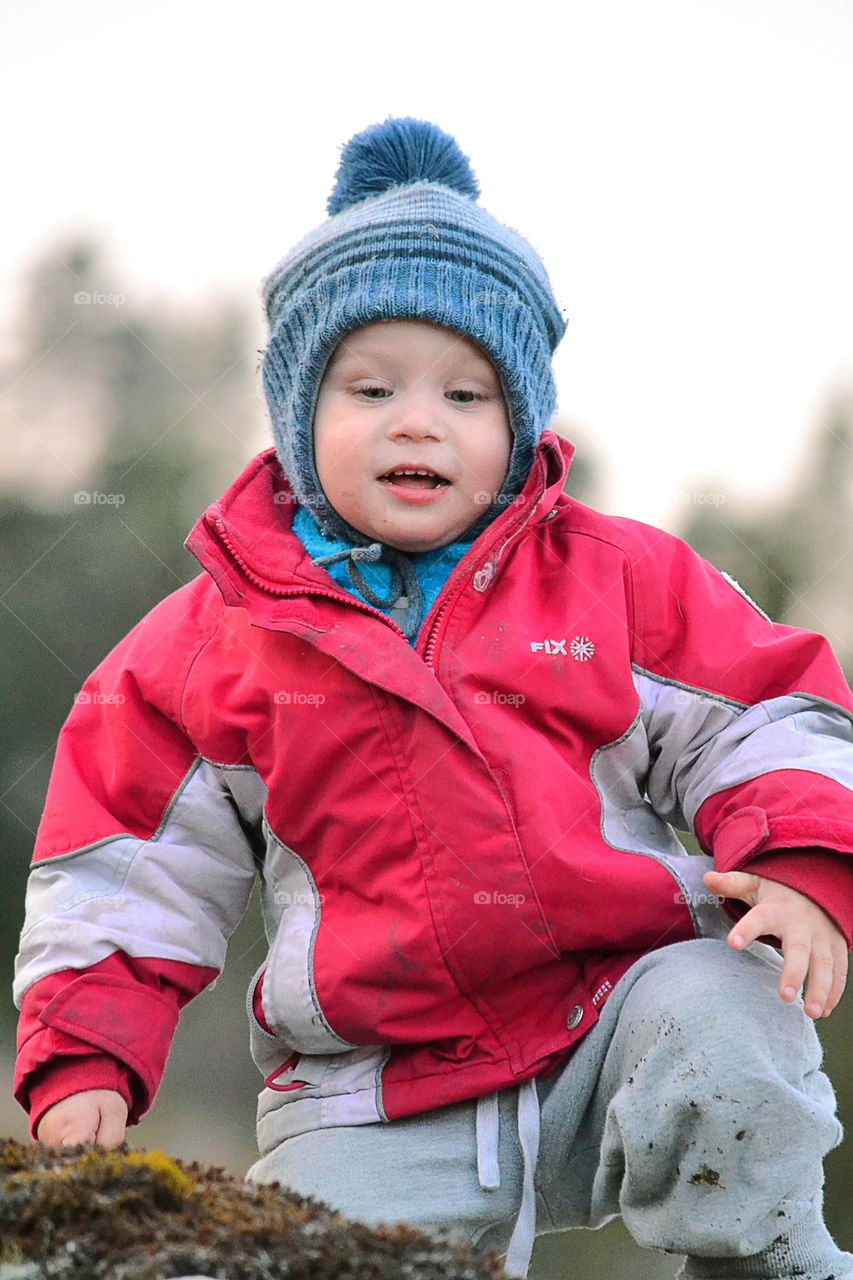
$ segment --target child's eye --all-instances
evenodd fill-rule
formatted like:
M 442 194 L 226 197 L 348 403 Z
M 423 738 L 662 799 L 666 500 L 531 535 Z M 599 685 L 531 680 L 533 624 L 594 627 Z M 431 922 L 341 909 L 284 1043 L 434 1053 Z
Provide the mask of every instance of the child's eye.
M 392 393 L 386 388 L 376 386 L 358 387 L 357 393 L 365 395 L 372 399 L 379 399 Z
M 467 389 L 457 389 L 448 393 L 451 396 L 467 397 L 459 402 L 463 403 L 471 403 L 475 400 L 484 401 L 488 398 L 482 393 Z

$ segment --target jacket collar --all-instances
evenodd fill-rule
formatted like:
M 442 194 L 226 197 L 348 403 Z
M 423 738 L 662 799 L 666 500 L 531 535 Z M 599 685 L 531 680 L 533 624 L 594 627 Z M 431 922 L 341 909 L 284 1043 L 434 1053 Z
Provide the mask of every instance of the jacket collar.
M 184 544 L 215 580 L 227 605 L 260 606 L 262 614 L 267 614 L 271 596 L 318 592 L 340 595 L 324 569 L 314 566 L 299 537 L 291 530 L 297 499 L 272 447 L 255 456 L 220 498 L 206 509 L 191 530 Z M 546 517 L 560 499 L 570 465 L 575 446 L 549 429 L 544 432 L 537 444 L 531 470 L 521 495 L 478 536 L 469 553 L 485 563 L 493 549 L 501 547 L 524 527 Z

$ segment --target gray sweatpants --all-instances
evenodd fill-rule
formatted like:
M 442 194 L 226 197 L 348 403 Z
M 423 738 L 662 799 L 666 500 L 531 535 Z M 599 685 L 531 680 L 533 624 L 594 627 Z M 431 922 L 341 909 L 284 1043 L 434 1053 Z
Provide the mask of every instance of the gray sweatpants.
M 382 1124 L 322 1129 L 287 1139 L 252 1166 L 246 1177 L 259 1182 L 278 1181 L 300 1193 L 314 1195 L 351 1217 L 372 1224 L 403 1221 L 508 1254 L 507 1269 L 525 1275 L 534 1234 L 600 1226 L 619 1214 L 639 1244 L 687 1256 L 682 1275 L 691 1280 L 729 1280 L 736 1276 L 818 1279 L 853 1277 L 853 1257 L 836 1248 L 821 1218 L 822 1158 L 842 1140 L 832 1087 L 819 1068 L 822 1049 L 800 1001 L 787 1005 L 777 994 L 780 959 L 761 943 L 736 953 L 724 941 L 705 939 L 674 944 L 646 954 L 616 985 L 594 1026 L 569 1062 L 552 1076 L 481 1099 Z

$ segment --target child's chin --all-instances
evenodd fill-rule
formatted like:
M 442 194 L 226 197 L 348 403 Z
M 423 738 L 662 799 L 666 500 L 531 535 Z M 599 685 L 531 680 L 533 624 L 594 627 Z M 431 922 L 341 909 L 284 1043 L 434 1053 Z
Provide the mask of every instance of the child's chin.
M 435 550 L 448 545 L 459 539 L 470 525 L 466 524 L 462 529 L 457 527 L 460 522 L 450 523 L 431 521 L 419 529 L 414 527 L 401 527 L 401 523 L 391 522 L 392 527 L 383 531 L 380 524 L 374 524 L 371 529 L 362 531 L 389 547 L 411 554 Z
M 409 532 L 396 531 L 381 539 L 385 544 L 398 550 L 412 554 L 434 550 L 454 542 L 461 535 L 453 528 L 436 530 L 419 534 L 413 531 Z
M 449 534 L 445 537 L 440 537 L 430 540 L 391 538 L 385 540 L 386 545 L 409 554 L 415 554 L 434 550 L 447 545 L 455 540 L 453 534 Z

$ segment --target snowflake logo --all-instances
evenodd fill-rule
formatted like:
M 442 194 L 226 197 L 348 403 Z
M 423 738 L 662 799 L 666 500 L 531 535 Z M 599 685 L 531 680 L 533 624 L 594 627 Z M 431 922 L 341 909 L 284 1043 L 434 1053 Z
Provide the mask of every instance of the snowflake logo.
M 583 636 L 576 636 L 571 640 L 569 648 L 571 656 L 579 661 L 588 661 L 595 655 L 595 644 L 590 638 Z

